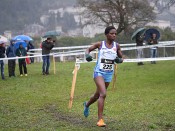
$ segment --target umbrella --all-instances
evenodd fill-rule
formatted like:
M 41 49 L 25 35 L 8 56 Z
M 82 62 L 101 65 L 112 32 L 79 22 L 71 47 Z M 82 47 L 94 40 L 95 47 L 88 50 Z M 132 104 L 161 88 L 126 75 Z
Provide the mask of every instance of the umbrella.
M 57 36 L 60 36 L 61 32 L 53 31 L 49 31 L 47 32 L 41 37 L 45 38 Z
M 17 41 L 14 46 L 17 48 L 15 49 L 19 48 L 20 44 L 22 44 L 24 48 L 27 47 L 27 43 L 26 42 L 21 40 L 22 41 Z
M 6 43 L 4 41 L 0 41 L 0 45 Z
M 26 35 L 20 35 L 16 36 L 12 39 L 16 41 L 22 41 L 20 40 L 26 41 L 30 41 L 34 40 L 30 37 Z
M 131 40 L 134 40 L 135 39 L 137 34 L 140 33 L 142 35 L 144 33 L 146 29 L 144 28 L 140 28 L 136 30 L 131 37 Z
M 9 42 L 8 38 L 4 37 L 5 36 L 0 35 L 0 41 L 5 43 Z
M 145 35 L 145 39 L 147 42 L 149 38 L 150 39 L 152 36 L 152 34 L 156 34 L 156 39 L 158 40 L 160 37 L 160 33 L 157 29 L 153 28 L 149 28 L 151 29 L 146 30 Z

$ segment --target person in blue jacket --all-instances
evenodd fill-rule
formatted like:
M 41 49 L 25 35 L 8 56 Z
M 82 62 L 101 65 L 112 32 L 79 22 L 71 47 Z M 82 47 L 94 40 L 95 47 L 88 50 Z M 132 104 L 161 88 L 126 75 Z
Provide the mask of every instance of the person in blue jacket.
M 156 58 L 157 56 L 157 51 L 158 45 L 157 47 L 158 41 L 157 36 L 154 32 L 151 36 L 152 37 L 148 40 L 148 44 L 151 45 L 155 45 L 155 46 L 150 48 L 151 58 Z M 156 61 L 151 61 L 151 64 L 156 64 Z
M 7 48 L 6 51 L 6 55 L 8 58 L 15 57 L 16 57 L 16 51 L 15 42 L 16 41 L 12 40 L 11 39 L 10 44 Z M 15 71 L 16 63 L 16 59 L 15 58 L 13 59 L 9 59 L 8 62 L 8 71 L 9 77 L 14 76 L 15 78 Z

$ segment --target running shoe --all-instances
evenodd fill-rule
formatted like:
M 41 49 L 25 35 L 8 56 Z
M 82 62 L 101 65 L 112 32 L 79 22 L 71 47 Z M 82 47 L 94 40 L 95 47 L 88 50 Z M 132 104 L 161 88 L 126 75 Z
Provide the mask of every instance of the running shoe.
M 86 102 L 83 103 L 84 107 L 84 116 L 87 117 L 89 116 L 89 107 L 86 106 Z
M 103 119 L 101 119 L 97 122 L 97 126 L 101 127 L 105 127 L 107 125 L 105 124 Z

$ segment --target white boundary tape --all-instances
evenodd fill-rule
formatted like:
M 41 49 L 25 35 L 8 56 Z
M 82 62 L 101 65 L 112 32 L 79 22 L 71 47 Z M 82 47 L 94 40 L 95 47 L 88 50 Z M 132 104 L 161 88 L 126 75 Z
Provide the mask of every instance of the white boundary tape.
M 158 57 L 156 58 L 148 58 L 134 59 L 124 59 L 124 62 L 140 62 L 143 61 L 141 62 L 150 61 L 156 61 L 171 60 L 175 60 L 175 57 Z M 4 58 L 0 58 L 0 60 L 5 60 L 18 59 L 25 58 L 36 57 L 49 56 L 47 55 L 33 55 L 35 56 L 30 56 L 18 57 Z M 82 55 L 86 54 L 83 52 L 79 52 L 81 53 L 76 53 L 62 54 L 53 55 L 55 54 L 50 54 L 48 55 L 56 57 L 65 56 L 71 56 Z M 89 62 L 83 61 L 78 61 L 75 63 L 87 63 Z M 94 62 L 96 62 L 96 60 L 91 61 Z
M 168 48 L 175 47 L 175 46 L 163 45 L 165 46 L 158 46 L 160 47 L 164 47 Z
M 159 57 L 157 58 L 149 58 L 135 59 L 124 59 L 124 62 L 142 62 L 155 61 L 162 61 L 171 60 L 175 60 L 175 57 Z
M 171 60 L 175 60 L 175 57 L 160 57 L 156 58 L 149 58 L 135 59 L 124 59 L 123 63 L 124 62 L 142 62 L 155 61 L 162 61 Z M 76 64 L 85 63 L 97 62 L 97 60 L 94 60 L 90 62 L 84 61 L 82 60 L 78 60 L 77 59 Z
M 0 60 L 11 60 L 24 58 L 37 57 L 47 56 L 49 55 L 45 55 L 39 54 L 41 55 L 28 56 L 18 57 L 14 57 L 4 58 L 0 58 Z M 51 56 L 53 56 L 53 54 L 48 54 Z
M 74 53 L 62 54 L 57 54 L 53 56 L 55 57 L 66 56 L 70 56 L 83 55 L 86 53 L 84 52 L 80 52 L 78 53 Z
M 64 52 L 52 53 L 48 55 L 55 57 L 66 56 L 72 56 L 81 55 L 85 54 L 85 50 L 83 48 L 82 50 L 77 50 Z M 49 56 L 47 55 L 43 55 L 39 53 L 34 53 L 28 52 L 28 54 L 33 54 L 33 56 L 28 56 L 18 57 L 4 58 L 0 58 L 0 60 L 5 60 L 18 59 L 25 58 L 36 57 Z M 150 48 L 155 46 L 155 45 L 148 45 L 144 46 L 132 47 L 123 48 L 122 51 L 126 50 L 130 50 L 142 48 Z M 161 48 L 161 46 L 174 45 L 175 43 L 175 41 L 167 41 L 165 42 L 158 42 L 161 44 L 156 45 L 156 46 L 160 46 Z M 60 47 L 54 49 L 75 49 L 75 45 L 74 47 Z M 143 61 L 147 60 L 148 61 L 153 61 L 148 59 L 153 59 L 153 58 L 145 58 L 145 60 L 141 59 L 137 60 L 139 59 L 135 59 L 135 61 Z M 77 48 L 88 47 L 90 46 L 76 46 Z M 98 53 L 95 51 L 91 52 L 94 53 Z M 126 60 L 125 58 L 124 63 Z M 164 58 L 167 59 L 167 57 Z M 154 60 L 155 59 L 157 58 L 154 58 Z M 129 45 L 128 43 L 127 45 Z M 162 60 L 164 60 L 163 58 Z
M 63 47 L 55 47 L 51 50 L 61 50 L 74 49 L 85 49 L 91 46 L 92 45 L 87 45 L 83 46 L 77 46 Z M 119 45 L 122 47 L 123 46 L 133 46 L 137 45 L 134 43 L 130 43 L 132 44 L 123 44 Z M 40 48 L 36 48 L 38 49 L 32 49 L 28 51 L 39 51 L 43 50 Z
M 87 45 L 83 46 L 78 46 L 64 47 L 55 47 L 51 50 L 60 50 L 75 49 L 85 49 L 91 46 L 92 45 Z M 158 42 L 160 43 L 155 46 L 167 45 L 171 45 L 175 44 L 175 41 L 160 41 L 162 42 Z M 136 46 L 136 44 L 134 43 L 130 43 L 132 44 L 120 44 L 121 47 L 131 46 Z M 145 43 L 143 44 L 146 46 L 142 46 L 138 48 L 147 48 L 152 47 L 155 45 L 151 46 L 145 45 Z M 28 51 L 40 51 L 43 49 L 39 48 L 37 49 L 32 49 Z M 122 51 L 124 49 L 125 50 L 127 49 L 123 48 Z M 131 47 L 127 50 L 129 50 L 130 48 L 133 49 Z M 136 49 L 135 47 L 134 49 Z
M 85 46 L 78 46 L 64 47 L 55 47 L 51 50 L 60 50 L 73 49 L 80 49 L 84 48 L 85 49 L 91 46 L 92 45 L 89 45 Z M 41 51 L 43 49 L 39 48 L 37 49 L 32 49 L 28 51 Z
M 137 49 L 146 48 L 159 47 L 171 45 L 174 45 L 175 43 L 175 41 L 168 41 L 164 42 L 158 42 L 161 44 L 153 45 L 137 46 L 133 47 L 122 48 L 122 51 L 129 50 L 133 50 Z
M 54 54 L 54 57 L 67 56 L 72 56 L 81 55 L 85 55 L 85 51 L 80 51 L 82 52 L 77 52 L 73 53 L 75 52 L 71 53 L 61 53 L 63 52 L 59 53 Z M 90 53 L 97 53 L 97 51 L 93 51 Z

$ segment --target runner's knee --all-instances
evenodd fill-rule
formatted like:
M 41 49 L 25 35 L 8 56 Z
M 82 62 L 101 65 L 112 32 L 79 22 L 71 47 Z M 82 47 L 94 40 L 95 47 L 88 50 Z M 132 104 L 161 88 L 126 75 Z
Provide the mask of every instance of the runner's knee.
M 99 94 L 94 94 L 93 97 L 94 99 L 98 99 L 99 98 Z
M 106 93 L 100 93 L 100 96 L 98 97 L 105 98 L 106 98 Z

